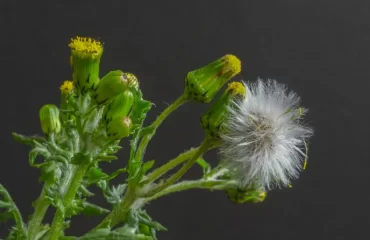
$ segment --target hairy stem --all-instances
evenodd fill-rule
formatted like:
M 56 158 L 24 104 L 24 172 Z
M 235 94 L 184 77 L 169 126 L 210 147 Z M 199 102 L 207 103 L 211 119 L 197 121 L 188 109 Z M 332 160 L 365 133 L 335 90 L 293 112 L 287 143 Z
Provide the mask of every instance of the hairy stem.
M 149 184 L 150 183 L 161 177 L 161 176 L 175 167 L 180 164 L 187 160 L 197 151 L 198 151 L 199 147 L 195 148 L 193 148 L 181 154 L 175 158 L 169 161 L 146 176 L 146 180 Z
M 58 208 L 55 215 L 51 226 L 50 235 L 50 240 L 57 240 L 62 233 L 64 222 L 65 215 L 65 211 L 69 211 L 68 210 L 80 186 L 86 171 L 88 168 L 90 164 L 88 163 L 83 163 L 77 168 L 75 173 L 70 182 L 69 188 L 66 192 L 62 201 L 62 207 L 64 208 Z
M 50 204 L 46 201 L 45 196 L 45 190 L 43 189 L 38 199 L 37 199 L 34 212 L 28 224 L 28 238 L 29 240 L 33 240 L 37 234 L 40 228 L 42 221 L 47 210 Z
M 179 183 L 170 186 L 158 193 L 153 195 L 153 196 L 146 198 L 145 202 L 149 202 L 160 197 L 167 195 L 171 193 L 183 191 L 185 190 L 198 188 L 201 189 L 220 190 L 224 190 L 230 188 L 228 187 L 233 186 L 237 183 L 235 181 L 227 180 L 204 179 L 203 179 L 198 179 L 200 180 L 183 181 Z
M 164 120 L 170 114 L 179 107 L 186 102 L 186 99 L 184 94 L 183 94 L 164 110 L 157 118 L 148 128 L 152 129 L 151 133 L 149 133 L 143 137 L 138 148 L 136 153 L 135 158 L 136 161 L 140 161 L 142 158 L 145 152 L 147 146 L 149 142 L 154 135 L 156 130 L 158 127 Z
M 187 172 L 200 156 L 204 154 L 212 146 L 212 142 L 207 139 L 205 139 L 197 150 L 189 160 L 174 174 L 166 181 L 163 183 L 152 189 L 144 196 L 148 197 L 153 196 L 153 195 L 158 193 L 165 189 L 177 181 Z

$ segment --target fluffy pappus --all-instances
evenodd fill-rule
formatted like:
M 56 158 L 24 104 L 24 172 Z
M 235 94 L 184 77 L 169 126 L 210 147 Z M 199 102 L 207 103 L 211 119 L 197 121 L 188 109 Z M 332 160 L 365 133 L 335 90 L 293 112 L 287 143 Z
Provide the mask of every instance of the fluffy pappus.
M 307 110 L 299 106 L 300 102 L 300 98 L 292 91 L 288 92 L 286 86 L 278 83 L 274 80 L 266 80 L 259 79 L 254 83 L 244 83 L 247 90 L 247 95 L 245 99 L 233 103 L 229 108 L 229 115 L 224 125 L 227 132 L 221 136 L 220 152 L 222 159 L 222 164 L 231 171 L 233 178 L 237 179 L 243 186 L 260 187 L 266 190 L 288 186 L 292 180 L 298 177 L 306 157 L 306 142 L 313 133 L 312 129 L 302 123 L 303 118 Z

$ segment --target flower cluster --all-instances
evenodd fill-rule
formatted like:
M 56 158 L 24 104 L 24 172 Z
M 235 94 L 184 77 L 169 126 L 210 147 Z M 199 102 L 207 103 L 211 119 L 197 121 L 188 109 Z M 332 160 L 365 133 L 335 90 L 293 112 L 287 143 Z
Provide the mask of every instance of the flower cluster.
M 144 126 L 144 121 L 152 103 L 143 98 L 138 79 L 134 74 L 121 70 L 113 70 L 100 77 L 100 60 L 103 53 L 103 43 L 91 38 L 75 37 L 69 44 L 71 51 L 70 62 L 72 70 L 72 81 L 66 80 L 60 87 L 60 105 L 46 104 L 39 111 L 42 136 L 29 136 L 13 133 L 15 140 L 30 146 L 29 165 L 40 170 L 43 189 L 39 197 L 34 203 L 34 212 L 28 222 L 24 222 L 21 214 L 6 189 L 0 183 L 0 207 L 7 211 L 0 213 L 0 219 L 13 218 L 16 224 L 9 233 L 7 240 L 44 240 L 73 239 L 82 240 L 105 239 L 130 239 L 157 240 L 156 232 L 166 230 L 161 224 L 153 220 L 145 210 L 146 204 L 165 195 L 194 188 L 224 191 L 233 203 L 264 202 L 268 190 L 289 185 L 292 179 L 297 178 L 307 156 L 307 142 L 313 130 L 302 123 L 307 110 L 299 106 L 300 100 L 298 96 L 273 80 L 264 81 L 259 79 L 256 83 L 228 82 L 241 71 L 241 62 L 236 56 L 228 54 L 198 69 L 192 70 L 186 75 L 183 93 L 171 104 L 149 126 Z M 199 146 L 184 152 L 156 168 L 154 160 L 146 161 L 145 154 L 148 145 L 162 123 L 172 112 L 189 101 L 212 104 L 199 120 L 205 134 L 204 139 Z M 106 216 L 96 227 L 81 237 L 65 236 L 65 232 L 74 216 L 80 214 Z M 128 159 L 121 162 L 127 166 L 112 172 L 104 172 L 101 162 L 108 163 L 119 158 L 115 155 L 121 148 L 120 143 L 125 137 L 129 142 Z M 181 179 L 194 164 L 203 168 L 203 175 L 194 181 Z M 106 209 L 92 202 L 94 185 L 112 207 Z M 215 147 L 220 151 L 221 160 L 211 165 L 202 155 Z M 50 209 L 54 209 L 54 217 L 51 224 L 44 223 L 44 215 Z M 115 185 L 110 181 L 123 174 L 126 180 Z M 225 84 L 227 89 L 215 100 L 217 94 Z

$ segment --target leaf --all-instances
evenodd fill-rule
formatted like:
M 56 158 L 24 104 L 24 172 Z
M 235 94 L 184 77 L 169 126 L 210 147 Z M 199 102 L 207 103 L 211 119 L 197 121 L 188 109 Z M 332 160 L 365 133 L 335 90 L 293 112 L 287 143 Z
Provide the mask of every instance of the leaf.
M 104 208 L 91 203 L 85 201 L 85 202 L 82 203 L 82 207 L 83 207 L 82 213 L 87 216 L 98 215 L 102 215 L 106 214 L 110 212 L 110 210 Z
M 116 171 L 112 173 L 108 176 L 104 179 L 107 180 L 108 180 L 108 181 L 113 179 L 120 174 L 123 173 L 127 172 L 126 168 L 123 168 L 119 169 Z
M 211 167 L 210 164 L 201 157 L 197 159 L 196 163 L 197 163 L 201 168 L 202 166 L 203 172 L 204 175 L 209 173 L 211 171 Z
M 105 189 L 102 188 L 105 199 L 106 197 L 107 202 L 113 205 L 117 205 L 121 200 L 124 193 L 127 187 L 127 184 L 120 184 L 117 186 L 112 186 L 111 190 L 109 187 L 105 186 Z M 101 187 L 100 185 L 99 187 Z
M 84 185 L 80 185 L 78 192 L 80 195 L 87 197 L 91 197 L 95 195 L 95 194 L 89 191 Z
M 117 160 L 118 158 L 117 156 L 113 155 L 100 155 L 97 157 L 97 161 L 102 161 L 111 162 L 113 160 Z
M 41 164 L 35 164 L 35 159 L 40 155 L 44 157 L 45 159 L 50 157 L 51 155 L 49 151 L 44 147 L 34 147 L 29 153 L 29 163 L 31 167 L 35 167 L 38 168 L 43 165 Z
M 152 220 L 152 218 L 145 212 L 147 211 L 141 211 L 138 215 L 139 219 L 139 223 L 140 222 L 152 228 L 153 228 L 158 231 L 167 231 L 167 228 L 166 228 L 158 222 Z
M 45 142 L 46 140 L 45 138 L 38 136 L 33 136 L 29 137 L 13 132 L 12 131 L 12 135 L 15 141 L 17 141 L 17 142 L 33 146 L 35 141 L 41 143 Z
M 100 181 L 101 180 L 105 180 L 108 176 L 107 174 L 102 171 L 99 167 L 90 167 L 90 168 L 86 174 L 87 179 L 87 183 L 88 185 L 96 183 Z

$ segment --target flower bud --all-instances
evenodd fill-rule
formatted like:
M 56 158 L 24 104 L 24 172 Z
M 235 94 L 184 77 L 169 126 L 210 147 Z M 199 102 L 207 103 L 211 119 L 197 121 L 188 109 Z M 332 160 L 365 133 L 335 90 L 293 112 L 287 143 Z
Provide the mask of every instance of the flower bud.
M 77 37 L 71 40 L 69 46 L 71 49 L 71 55 L 70 60 L 73 71 L 73 80 L 75 87 L 83 93 L 88 90 L 95 88 L 98 83 L 99 79 L 99 69 L 100 59 L 102 55 L 103 51 L 103 47 L 101 43 L 95 39 L 83 37 Z
M 69 120 L 75 119 L 75 117 L 67 111 L 71 111 L 74 109 L 73 108 L 70 103 L 72 102 L 70 101 L 74 101 L 74 98 L 71 96 L 74 91 L 74 89 L 73 82 L 71 81 L 66 80 L 60 87 L 61 94 L 60 115 L 62 122 Z
M 120 116 L 128 116 L 133 105 L 134 101 L 134 96 L 132 92 L 128 90 L 122 92 L 112 99 L 112 102 L 108 104 L 105 110 L 104 116 L 103 116 L 106 123 L 107 124 L 114 118 Z
M 59 118 L 59 112 L 58 108 L 54 105 L 50 104 L 47 104 L 42 107 L 39 114 L 40 116 L 41 127 L 44 134 L 48 135 L 52 133 L 56 133 L 60 132 L 61 128 L 61 126 Z
M 230 200 L 235 203 L 240 204 L 247 202 L 257 203 L 262 202 L 264 201 L 267 195 L 266 192 L 261 190 L 262 189 L 257 190 L 243 189 L 239 188 L 237 189 L 231 189 L 227 190 L 227 195 Z
M 231 107 L 232 102 L 236 100 L 245 98 L 246 90 L 243 84 L 239 82 L 231 82 L 227 88 L 221 96 L 211 107 L 201 118 L 201 124 L 206 133 L 207 137 L 217 140 L 220 138 L 220 133 L 225 131 L 223 124 L 227 117 L 228 113 L 228 108 Z
M 224 84 L 241 71 L 241 63 L 239 59 L 233 55 L 226 55 L 217 60 L 199 69 L 192 71 L 188 73 L 185 79 L 185 95 L 188 100 L 193 100 L 199 102 L 210 102 Z
M 138 84 L 136 77 L 132 74 L 128 73 L 123 73 L 123 72 L 119 70 L 115 70 L 110 72 L 103 77 L 99 82 L 94 94 L 93 93 L 93 98 L 95 99 L 98 104 L 106 102 L 106 101 L 111 99 L 131 87 L 134 87 L 135 84 Z
M 110 139 L 114 140 L 118 140 L 128 136 L 130 134 L 132 125 L 132 122 L 130 118 L 126 116 L 120 116 L 113 118 L 107 125 L 107 134 Z

